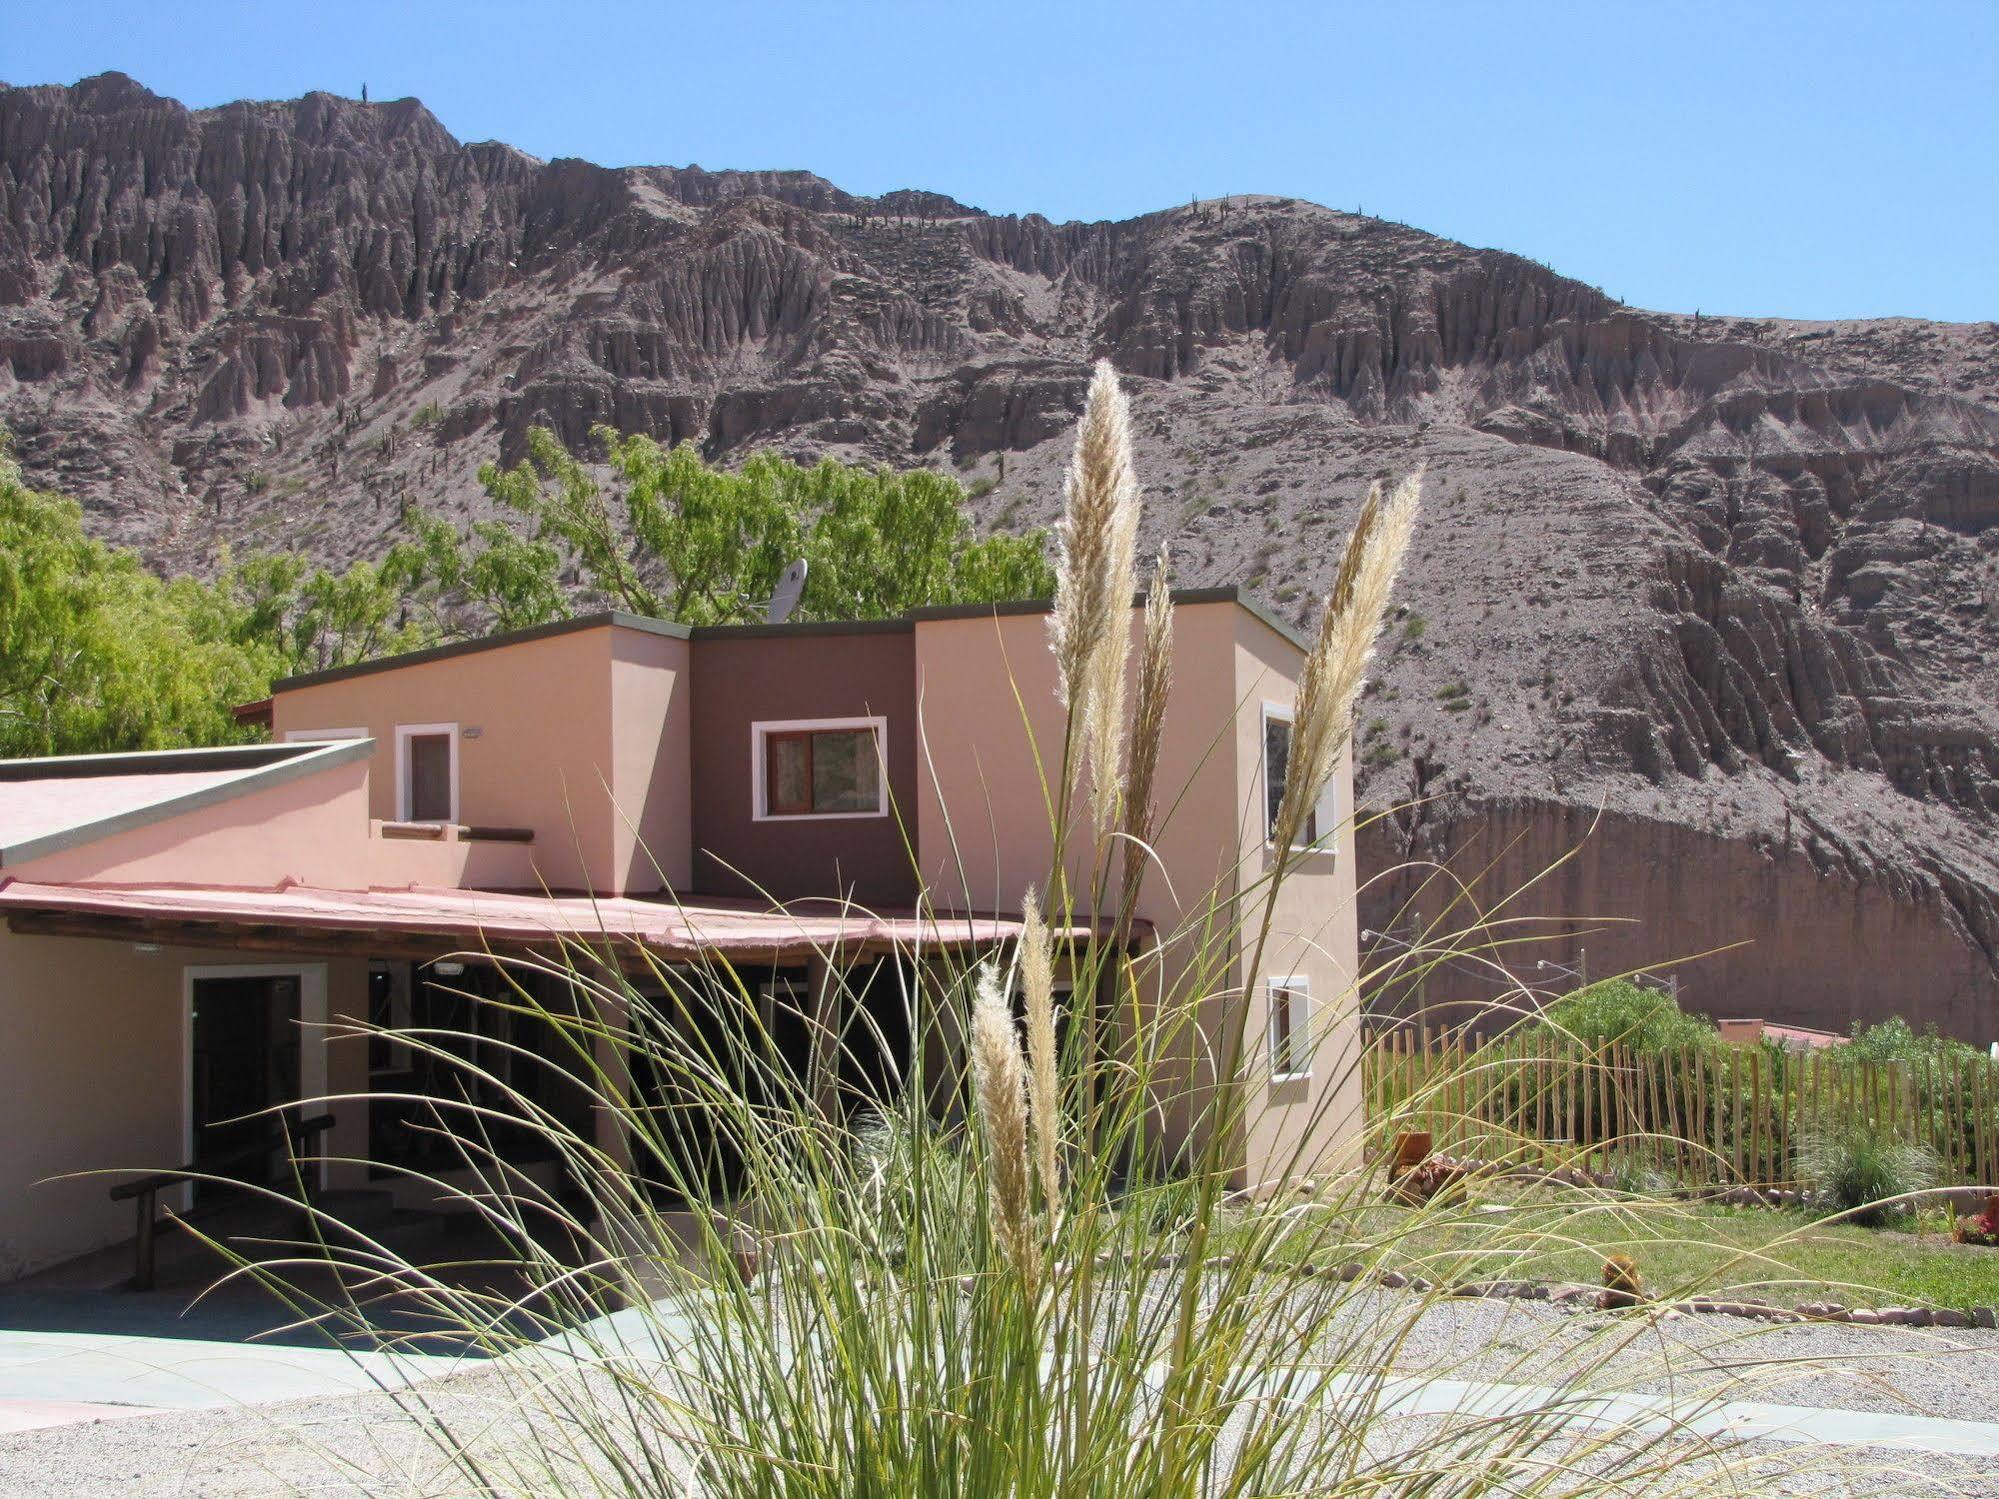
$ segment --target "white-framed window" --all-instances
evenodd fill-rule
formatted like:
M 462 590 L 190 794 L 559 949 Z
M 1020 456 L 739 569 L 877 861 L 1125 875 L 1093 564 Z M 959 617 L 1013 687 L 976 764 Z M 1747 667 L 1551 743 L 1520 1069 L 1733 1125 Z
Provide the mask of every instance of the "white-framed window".
M 1281 1083 L 1309 1079 L 1312 1072 L 1312 1022 L 1309 980 L 1305 974 L 1269 978 L 1266 985 L 1268 1014 L 1270 1082 Z
M 457 822 L 459 815 L 459 734 L 456 722 L 425 724 L 398 724 L 395 731 L 398 820 L 406 822 Z
M 885 719 L 877 716 L 833 719 L 760 721 L 751 724 L 753 817 L 756 821 L 880 817 L 888 815 Z
M 330 728 L 326 729 L 293 729 L 285 732 L 282 742 L 321 742 L 355 740 L 369 737 L 369 731 L 364 728 Z
M 1262 705 L 1262 772 L 1264 837 L 1267 845 L 1273 839 L 1283 795 L 1293 738 L 1293 710 L 1288 706 L 1267 702 Z M 1335 790 L 1337 772 L 1328 779 L 1315 806 L 1308 813 L 1293 848 L 1329 852 L 1335 848 L 1338 823 Z

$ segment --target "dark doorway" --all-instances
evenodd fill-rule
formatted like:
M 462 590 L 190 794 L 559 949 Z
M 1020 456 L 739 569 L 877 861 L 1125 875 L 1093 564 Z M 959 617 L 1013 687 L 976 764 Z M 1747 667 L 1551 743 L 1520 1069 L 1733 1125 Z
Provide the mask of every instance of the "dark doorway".
M 631 1059 L 633 1099 L 641 1133 L 633 1142 L 635 1168 L 658 1204 L 675 1205 L 695 1193 L 714 1201 L 738 1193 L 745 1178 L 746 1121 L 736 1104 L 774 1116 L 786 1114 L 805 1098 L 813 1071 L 810 973 L 804 968 L 776 968 L 753 974 L 687 973 L 632 1012 L 639 1048 Z M 732 1103 L 718 1101 L 719 1089 L 726 1089 Z
M 397 1034 L 371 1036 L 370 1154 L 379 1175 L 396 1175 L 396 1168 L 434 1173 L 466 1168 L 469 1141 L 474 1159 L 483 1160 L 488 1149 L 515 1167 L 561 1159 L 551 1131 L 566 1131 L 585 1143 L 595 1136 L 593 1101 L 576 1073 L 577 1023 L 582 1011 L 579 993 L 561 976 L 526 965 L 465 964 L 425 965 L 380 960 L 370 970 L 371 1017 Z
M 899 1101 L 915 1070 L 915 1028 L 912 1022 L 916 978 L 911 966 L 890 957 L 848 969 L 845 978 L 846 992 L 840 996 L 842 1016 L 837 1074 L 842 1118 L 849 1122 L 862 1112 L 886 1113 Z
M 295 973 L 251 976 L 197 977 L 191 981 L 192 1164 L 202 1174 L 260 1184 L 272 1181 L 278 1123 L 263 1111 L 300 1100 L 301 982 Z M 214 1182 L 196 1182 L 195 1195 L 198 1203 L 223 1190 Z

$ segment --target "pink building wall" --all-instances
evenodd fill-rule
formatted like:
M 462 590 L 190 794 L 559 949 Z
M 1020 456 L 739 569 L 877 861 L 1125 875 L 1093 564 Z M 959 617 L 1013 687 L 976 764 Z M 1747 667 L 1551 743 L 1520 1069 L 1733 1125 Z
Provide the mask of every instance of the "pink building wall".
M 698 743 L 688 640 L 608 624 L 281 691 L 274 701 L 275 730 L 363 730 L 377 741 L 372 754 L 8 868 L 4 873 L 41 882 L 276 884 L 286 880 L 343 889 L 419 884 L 652 891 L 660 880 L 689 885 Z M 259 961 L 251 953 L 0 932 L 0 994 L 10 1015 L 9 1086 L 0 1097 L 0 1278 L 128 1235 L 130 1205 L 109 1203 L 102 1180 L 38 1182 L 43 1177 L 109 1165 L 161 1169 L 184 1158 L 186 966 Z M 939 905 L 1017 910 L 1028 885 L 1045 886 L 1053 846 L 1038 762 L 1052 778 L 1061 756 L 1062 722 L 1044 613 L 919 620 L 907 637 L 910 697 L 890 735 L 913 746 L 895 780 L 921 868 Z M 1200 602 L 1176 609 L 1176 674 L 1156 793 L 1165 821 L 1138 911 L 1170 943 L 1205 916 L 1211 893 L 1243 925 L 1259 915 L 1252 887 L 1264 870 L 1261 704 L 1291 702 L 1299 649 L 1235 603 Z M 1239 1163 L 1246 1183 L 1349 1163 L 1359 1140 L 1352 837 L 1346 825 L 1335 852 L 1307 854 L 1286 885 L 1263 975 L 1306 974 L 1319 1027 L 1311 1079 L 1260 1091 Z M 379 823 L 396 815 L 394 731 L 398 723 L 457 723 L 462 823 L 532 826 L 532 845 L 384 838 Z M 326 1047 L 326 1088 L 358 1096 L 337 1105 L 332 1152 L 360 1159 L 367 1151 L 365 1050 L 354 1040 Z M 323 964 L 330 1018 L 365 1016 L 367 958 L 275 956 L 268 965 Z M 1247 977 L 1238 943 L 1222 989 L 1207 994 L 1198 1014 L 1207 1037 L 1217 1036 Z M 1079 804 L 1069 858 L 1071 882 L 1086 890 L 1095 851 Z M 1262 985 L 1247 998 L 1251 1067 L 1260 1069 L 1268 1022 Z M 1157 981 L 1168 990 L 1185 976 L 1185 960 L 1171 955 Z M 1351 818 L 1351 766 L 1338 771 L 1338 809 Z M 1199 1079 L 1199 1044 L 1188 1034 L 1182 1078 Z
M 1260 1077 L 1269 1076 L 1270 980 L 1302 974 L 1307 982 L 1313 1018 L 1313 1059 L 1309 1079 L 1262 1083 L 1263 1096 L 1250 1121 L 1247 1157 L 1251 1185 L 1357 1165 L 1363 1127 L 1351 746 L 1334 772 L 1332 806 L 1338 825 L 1332 846 L 1294 855 L 1279 893 L 1260 973 L 1252 983 L 1245 951 L 1237 981 L 1248 986 L 1248 1034 Z M 1242 920 L 1246 947 L 1262 921 L 1264 903 L 1256 892 L 1277 861 L 1264 833 L 1263 704 L 1293 708 L 1301 652 L 1262 621 L 1243 611 L 1235 611 L 1236 765 L 1243 889 Z
M 370 789 L 370 815 L 391 821 L 399 815 L 396 746 L 397 725 L 455 724 L 459 771 L 459 822 L 474 825 L 526 826 L 534 832 L 528 886 L 617 893 L 658 889 L 653 858 L 675 886 L 687 882 L 687 679 L 689 652 L 687 640 L 608 623 L 279 690 L 273 696 L 273 736 L 278 739 L 308 731 L 365 730 L 376 742 Z M 652 859 L 637 854 L 642 837 Z
M 1210 895 L 1221 901 L 1223 938 L 1236 948 L 1224 990 L 1207 992 L 1197 1033 L 1189 1028 L 1168 1087 L 1191 1105 L 1186 1085 L 1211 1079 L 1202 1038 L 1218 1038 L 1246 983 L 1246 955 L 1229 930 L 1252 930 L 1262 909 L 1250 891 L 1269 861 L 1262 830 L 1262 702 L 1290 705 L 1302 651 L 1234 602 L 1182 604 L 1175 610 L 1175 669 L 1155 795 L 1163 822 L 1154 837 L 1157 862 L 1147 876 L 1137 909 L 1169 945 L 1154 993 L 1188 997 L 1194 931 L 1207 917 Z M 939 904 L 1017 909 L 1026 886 L 1046 887 L 1055 843 L 1045 793 L 1061 761 L 1064 723 L 1044 613 L 918 621 L 916 640 L 917 689 L 924 760 L 918 794 L 918 849 L 922 869 Z M 1258 1089 L 1239 1163 L 1246 1184 L 1289 1169 L 1322 1170 L 1350 1163 L 1358 1144 L 1357 998 L 1352 985 L 1356 934 L 1350 829 L 1336 853 L 1306 855 L 1287 876 L 1263 973 L 1307 975 L 1319 1025 L 1311 1080 Z M 1088 890 L 1098 852 L 1080 806 L 1066 841 L 1071 887 Z M 1248 1065 L 1263 1072 L 1268 1012 L 1261 983 L 1248 997 Z M 1191 1118 L 1183 1106 L 1164 1118 L 1169 1144 L 1185 1141 Z M 1335 775 L 1337 806 L 1351 816 L 1351 764 L 1347 759 Z M 1142 623 L 1133 611 L 1134 645 Z

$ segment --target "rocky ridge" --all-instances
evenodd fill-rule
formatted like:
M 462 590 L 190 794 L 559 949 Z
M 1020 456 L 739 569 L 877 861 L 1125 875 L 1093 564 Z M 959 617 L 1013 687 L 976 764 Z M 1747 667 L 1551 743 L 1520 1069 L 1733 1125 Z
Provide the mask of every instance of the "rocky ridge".
M 1999 713 L 1999 326 L 1892 320 L 1810 323 L 1642 312 L 1530 261 L 1292 199 L 1235 198 L 1108 224 L 991 216 L 934 193 L 856 198 L 807 173 L 601 167 L 457 141 L 416 101 L 363 104 L 326 95 L 191 111 L 115 73 L 67 87 L 0 88 L 0 413 L 32 478 L 81 497 L 95 529 L 178 569 L 211 566 L 220 546 L 301 545 L 334 559 L 379 551 L 409 503 L 476 511 L 476 463 L 515 455 L 537 422 L 586 453 L 595 422 L 734 455 L 755 447 L 957 469 L 988 525 L 1045 524 L 1058 508 L 1063 447 L 1093 357 L 1113 358 L 1134 392 L 1152 545 L 1167 545 L 1183 582 L 1248 581 L 1302 617 L 1367 482 L 1426 461 L 1431 501 L 1382 674 L 1362 713 L 1360 760 L 1368 798 L 1394 811 L 1361 834 L 1373 928 L 1463 917 L 1428 863 L 1478 871 L 1485 904 L 1542 876 L 1510 909 L 1563 917 L 1542 956 L 1603 971 L 1749 943 L 1681 970 L 1699 1007 L 1830 1026 L 1898 1010 L 1980 1041 L 1999 1033 Z

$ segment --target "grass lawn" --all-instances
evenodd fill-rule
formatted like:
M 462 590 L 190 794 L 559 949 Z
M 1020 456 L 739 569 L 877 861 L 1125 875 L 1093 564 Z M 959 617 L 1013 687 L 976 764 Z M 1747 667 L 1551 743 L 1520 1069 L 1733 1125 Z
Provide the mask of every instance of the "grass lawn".
M 1954 1245 L 1934 1214 L 1918 1236 L 1909 1218 L 1894 1229 L 1867 1229 L 1843 1223 L 1822 1224 L 1806 1213 L 1625 1198 L 1490 1184 L 1459 1206 L 1416 1210 L 1386 1205 L 1365 1207 L 1356 1218 L 1306 1221 L 1284 1241 L 1283 1254 L 1322 1264 L 1354 1259 L 1443 1282 L 1499 1278 L 1598 1283 L 1605 1255 L 1624 1254 L 1637 1261 L 1648 1293 L 1658 1296 L 1715 1295 L 1788 1304 L 1824 1299 L 1850 1306 L 1917 1304 L 1956 1307 L 1999 1304 L 1999 1249 Z

